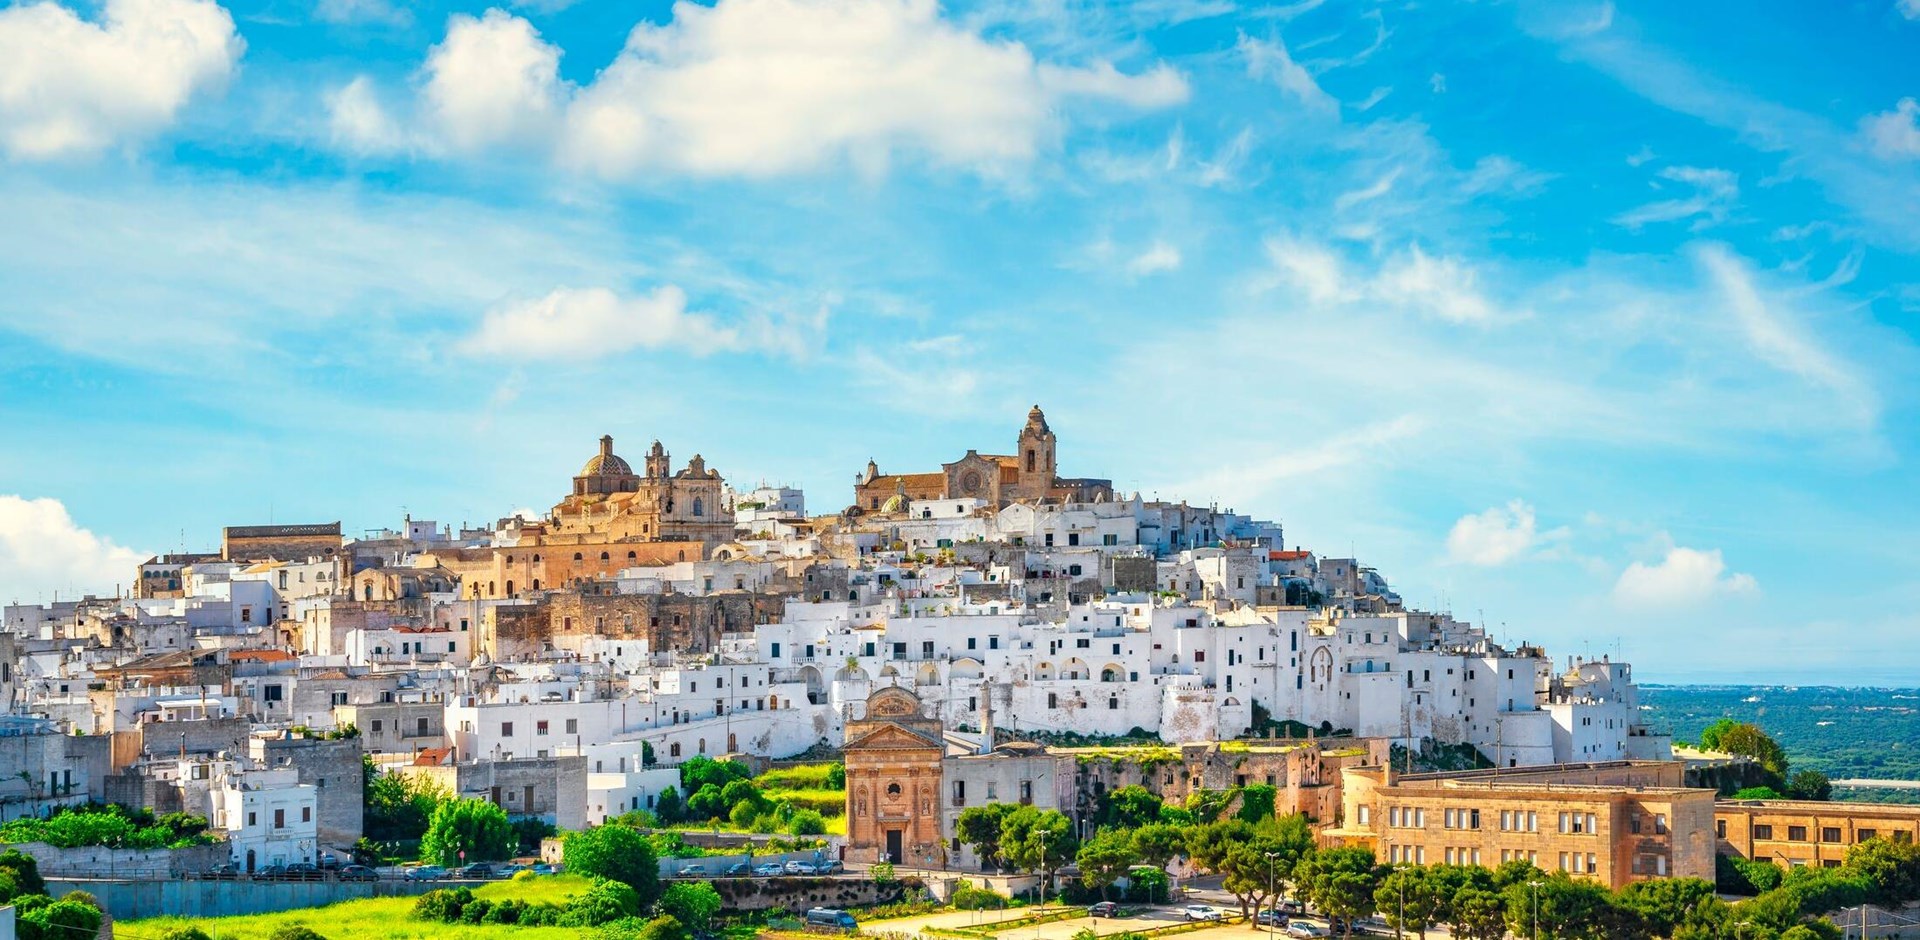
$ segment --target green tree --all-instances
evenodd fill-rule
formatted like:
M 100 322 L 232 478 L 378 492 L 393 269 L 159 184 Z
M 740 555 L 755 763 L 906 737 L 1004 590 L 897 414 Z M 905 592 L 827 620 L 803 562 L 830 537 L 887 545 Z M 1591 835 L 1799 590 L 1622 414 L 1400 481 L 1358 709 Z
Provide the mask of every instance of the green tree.
M 10 874 L 13 882 L 15 893 L 22 895 L 37 895 L 44 894 L 46 890 L 45 882 L 39 872 L 37 860 L 31 855 L 10 848 L 0 853 L 0 873 Z
M 731 761 L 717 761 L 702 754 L 689 759 L 680 766 L 681 788 L 686 793 L 695 793 L 707 786 L 712 785 L 718 790 L 734 780 L 747 780 L 752 775 L 745 765 Z
M 1314 853 L 1301 860 L 1295 867 L 1294 879 L 1311 903 L 1327 913 L 1344 919 L 1349 923 L 1375 912 L 1374 895 L 1380 880 L 1380 871 L 1370 850 L 1356 848 L 1337 848 Z
M 694 931 L 706 930 L 722 906 L 722 899 L 711 883 L 679 881 L 667 887 L 658 901 L 658 911 L 673 918 Z
M 1702 732 L 1700 743 L 1703 749 L 1711 751 L 1722 751 L 1721 740 L 1726 731 L 1736 726 L 1736 722 L 1730 718 L 1723 717 L 1708 725 Z
M 1000 847 L 1003 823 L 1007 815 L 1016 808 L 1009 804 L 994 803 L 981 806 L 967 807 L 956 819 L 956 835 L 962 843 L 972 848 L 981 860 L 983 869 L 998 867 L 1002 859 Z
M 1130 785 L 1112 790 L 1105 795 L 1099 819 L 1101 825 L 1122 829 L 1135 829 L 1158 821 L 1163 803 L 1159 796 L 1140 785 Z
M 787 832 L 792 835 L 818 835 L 825 834 L 827 829 L 824 817 L 818 811 L 811 809 L 805 809 L 794 812 L 787 824 Z
M 562 843 L 563 864 L 568 872 L 605 878 L 628 885 L 635 891 L 642 910 L 660 896 L 658 877 L 658 856 L 646 836 L 628 827 L 604 825 L 581 832 L 569 833 Z
M 684 813 L 684 806 L 679 791 L 669 786 L 657 795 L 653 812 L 663 825 L 668 825 L 682 821 Z
M 844 791 L 846 787 L 845 764 L 837 762 L 829 766 L 826 776 L 826 786 L 830 789 Z
M 518 838 L 504 810 L 491 802 L 475 799 L 460 799 L 442 803 L 436 808 L 421 841 L 421 860 L 444 865 L 454 865 L 461 861 L 470 862 L 499 860 L 511 857 L 518 845 Z
M 1250 823 L 1256 823 L 1274 817 L 1278 790 L 1272 785 L 1262 784 L 1249 784 L 1240 788 L 1239 805 L 1236 811 L 1236 817 Z
M 1635 912 L 1645 921 L 1649 929 L 1660 936 L 1669 936 L 1701 901 L 1714 895 L 1714 884 L 1694 878 L 1661 878 L 1632 882 L 1615 893 L 1615 902 Z
M 1749 723 L 1735 723 L 1728 727 L 1721 729 L 1715 738 L 1718 751 L 1751 758 L 1777 781 L 1784 781 L 1788 773 L 1789 763 L 1783 749 L 1757 726 Z
M 1139 861 L 1139 854 L 1129 833 L 1116 829 L 1102 829 L 1080 846 L 1075 858 L 1084 885 L 1099 891 L 1103 900 L 1109 898 L 1108 889 Z
M 1829 801 L 1832 795 L 1832 784 L 1827 775 L 1816 770 L 1804 769 L 1793 773 L 1787 780 L 1787 794 L 1791 799 L 1817 801 Z
M 1131 833 L 1135 850 L 1142 862 L 1164 870 L 1169 862 L 1185 850 L 1185 833 L 1180 827 L 1165 823 L 1153 822 L 1133 829 Z
M 1544 940 L 1627 940 L 1626 936 L 1613 935 L 1607 932 L 1613 925 L 1613 912 L 1608 891 L 1598 883 L 1570 878 L 1564 873 L 1557 873 L 1546 878 L 1510 885 L 1506 890 L 1506 903 L 1510 928 L 1519 936 L 1531 936 L 1537 918 L 1538 936 Z
M 1428 927 L 1434 924 L 1441 904 L 1440 892 L 1446 885 L 1424 868 L 1407 866 L 1393 869 L 1380 882 L 1374 893 L 1375 907 L 1396 931 L 1413 931 L 1423 938 Z
M 159 934 L 158 940 L 213 940 L 204 930 L 196 926 L 188 924 L 171 928 Z
M 737 779 L 728 782 L 721 789 L 721 797 L 723 804 L 729 807 L 729 812 L 741 805 L 751 806 L 753 815 L 758 815 L 770 809 L 769 802 L 756 785 L 749 779 Z
M 1505 898 L 1501 893 L 1474 885 L 1464 886 L 1449 899 L 1446 923 L 1456 940 L 1503 940 L 1507 932 L 1507 912 Z
M 708 782 L 692 792 L 686 801 L 686 818 L 690 821 L 704 821 L 724 818 L 730 808 L 724 798 L 721 786 Z
M 1743 788 L 1730 795 L 1732 800 L 1779 800 L 1787 797 L 1772 786 L 1763 785 Z
M 1002 824 L 1001 856 L 1018 871 L 1044 873 L 1043 890 L 1052 884 L 1054 872 L 1072 860 L 1076 849 L 1073 824 L 1065 815 L 1056 810 L 1040 810 L 1031 806 L 1022 806 L 1007 815 Z
M 1874 901 L 1883 904 L 1900 904 L 1920 898 L 1920 847 L 1910 842 L 1898 843 L 1876 837 L 1857 844 L 1847 851 L 1844 868 L 1860 873 L 1873 887 Z

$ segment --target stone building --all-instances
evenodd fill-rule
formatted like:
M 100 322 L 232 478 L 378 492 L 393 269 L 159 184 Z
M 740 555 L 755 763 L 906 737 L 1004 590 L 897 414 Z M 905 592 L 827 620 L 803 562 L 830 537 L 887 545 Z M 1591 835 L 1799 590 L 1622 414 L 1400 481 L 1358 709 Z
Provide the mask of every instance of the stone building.
M 940 720 L 923 717 L 919 699 L 907 689 L 891 687 L 875 691 L 866 701 L 865 718 L 848 722 L 844 749 L 847 795 L 847 857 L 849 861 L 924 864 L 929 857 L 939 857 L 943 849 L 940 814 L 936 810 L 942 779 L 942 762 L 947 750 Z
M 1111 501 L 1113 494 L 1111 480 L 1062 478 L 1057 475 L 1056 439 L 1038 405 L 1034 406 L 1017 438 L 1016 454 L 983 454 L 972 450 L 934 472 L 883 474 L 872 460 L 856 479 L 853 506 L 864 512 L 897 512 L 912 500 L 980 499 L 997 508 L 1018 501 L 1055 500 L 1073 502 Z
M 230 561 L 303 561 L 313 558 L 334 558 L 340 553 L 343 543 L 341 525 L 338 521 L 322 524 L 231 526 L 223 528 L 221 558 Z
M 704 596 L 669 594 L 600 594 L 579 592 L 546 594 L 531 603 L 490 608 L 482 622 L 478 650 L 498 661 L 534 655 L 553 650 L 583 651 L 593 640 L 629 637 L 656 652 L 678 651 L 709 652 L 716 648 L 723 633 L 750 632 L 756 624 L 778 622 L 785 610 L 784 596 L 755 593 L 729 593 Z
M 363 833 L 364 779 L 361 762 L 361 742 L 352 738 L 332 739 L 254 736 L 249 743 L 249 756 L 255 766 L 269 771 L 291 770 L 298 785 L 311 788 L 317 835 L 321 843 L 344 848 L 352 845 Z
M 1528 860 L 1545 870 L 1593 880 L 1613 890 L 1634 881 L 1663 877 L 1715 878 L 1714 790 L 1684 786 L 1685 764 L 1677 761 L 1617 761 L 1399 776 L 1388 766 L 1344 769 L 1341 825 L 1321 833 L 1328 842 L 1369 847 L 1384 864 L 1465 864 L 1493 867 L 1510 860 Z
M 484 799 L 502 808 L 512 818 L 539 818 L 562 830 L 577 831 L 585 828 L 588 793 L 587 759 L 582 756 L 568 756 L 498 760 L 484 759 L 455 764 L 433 763 L 428 751 L 415 764 L 395 768 L 400 774 L 428 780 L 460 797 Z
M 1920 841 L 1920 806 L 1910 805 L 1843 802 L 1776 800 L 1721 801 L 1714 808 L 1715 837 L 1721 854 L 1749 859 L 1770 861 L 1785 867 L 1839 867 L 1851 846 L 1875 838 L 1904 842 Z

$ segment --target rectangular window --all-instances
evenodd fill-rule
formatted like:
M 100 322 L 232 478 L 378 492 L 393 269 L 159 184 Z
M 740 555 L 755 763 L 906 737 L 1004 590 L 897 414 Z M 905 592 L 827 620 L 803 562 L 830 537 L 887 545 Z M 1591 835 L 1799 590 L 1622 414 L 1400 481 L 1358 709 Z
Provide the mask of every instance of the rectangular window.
M 1862 842 L 1870 840 L 1877 836 L 1877 830 L 1865 828 L 1856 830 L 1856 840 Z
M 1807 827 L 1803 826 L 1788 826 L 1788 841 L 1803 842 L 1807 841 Z
M 312 822 L 312 808 L 302 806 L 302 822 Z
M 1821 841 L 1825 843 L 1838 843 L 1842 841 L 1842 829 L 1838 827 L 1822 827 L 1821 832 Z
M 1716 820 L 1715 828 L 1717 837 L 1722 839 L 1726 838 L 1726 820 Z
M 565 720 L 565 733 L 570 735 L 574 734 L 578 734 L 578 719 L 574 718 L 569 718 Z
M 1757 824 L 1752 827 L 1753 837 L 1757 840 L 1773 840 L 1773 835 L 1772 825 L 1767 824 Z
M 781 656 L 781 644 L 777 642 L 770 643 L 770 658 L 777 661 Z
M 247 813 L 247 826 L 252 827 L 257 825 L 257 814 L 251 811 Z
M 1047 707 L 1050 709 L 1054 709 L 1058 708 L 1058 704 L 1057 693 L 1049 692 L 1047 698 Z
M 999 649 L 999 638 L 996 636 L 990 636 L 988 647 L 991 650 L 995 650 Z
M 935 655 L 935 643 L 932 641 L 923 641 L 922 646 L 922 657 L 929 659 Z
M 273 828 L 278 829 L 285 828 L 285 809 L 274 809 L 274 815 Z
M 511 737 L 513 734 L 513 722 L 503 722 L 501 725 L 501 735 L 504 737 Z
M 544 736 L 549 734 L 549 721 L 545 720 L 538 720 L 536 723 L 536 735 Z
M 1664 814 L 1655 814 L 1654 821 L 1654 830 L 1656 834 L 1666 834 L 1668 831 L 1667 818 Z
M 954 806 L 964 806 L 966 802 L 965 797 L 965 781 L 961 780 L 957 780 L 953 782 L 952 799 Z
M 971 650 L 975 650 L 977 647 L 977 637 L 968 637 L 966 643 L 966 649 Z
M 420 717 L 416 719 L 416 731 L 417 735 L 426 736 L 429 732 L 429 719 L 426 717 Z
M 382 719 L 373 719 L 370 723 L 370 732 L 376 734 L 381 733 L 383 725 Z

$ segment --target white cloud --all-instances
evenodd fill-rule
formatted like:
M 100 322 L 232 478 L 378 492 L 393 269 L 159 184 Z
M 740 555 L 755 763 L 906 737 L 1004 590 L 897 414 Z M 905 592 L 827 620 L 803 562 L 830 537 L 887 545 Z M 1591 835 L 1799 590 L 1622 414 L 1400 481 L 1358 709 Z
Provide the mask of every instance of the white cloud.
M 388 0 L 319 0 L 315 8 L 315 17 L 321 21 L 339 24 L 353 24 L 376 23 L 401 27 L 412 22 L 412 17 L 409 10 Z
M 1543 535 L 1537 531 L 1535 510 L 1532 506 L 1516 498 L 1503 507 L 1492 507 L 1482 512 L 1463 516 L 1452 526 L 1447 539 L 1448 558 L 1453 562 L 1479 566 L 1499 566 L 1523 556 L 1541 540 Z M 1557 538 L 1566 534 L 1564 529 L 1544 534 L 1549 538 Z
M 380 100 L 371 80 L 361 75 L 326 97 L 332 146 L 336 148 L 363 155 L 395 152 L 408 148 L 407 133 L 390 115 Z
M 1920 20 L 1920 0 L 1897 0 L 1896 9 L 1906 18 L 1910 20 Z
M 1182 265 L 1182 255 L 1178 247 L 1164 241 L 1156 240 L 1145 250 L 1128 261 L 1127 266 L 1128 273 L 1136 277 L 1177 270 Z
M 1259 40 L 1242 33 L 1235 48 L 1246 60 L 1247 75 L 1257 79 L 1270 79 L 1279 87 L 1312 110 L 1337 113 L 1338 103 L 1320 87 L 1310 72 L 1292 58 L 1284 42 L 1277 37 L 1271 40 Z
M 1430 257 L 1415 244 L 1409 251 L 1383 268 L 1374 285 L 1374 292 L 1383 299 L 1423 310 L 1444 320 L 1456 323 L 1485 322 L 1494 316 L 1495 308 L 1477 288 L 1477 271 L 1456 259 L 1444 257 Z
M 501 305 L 485 315 L 478 330 L 461 343 L 462 352 L 490 357 L 540 359 L 597 359 L 636 350 L 672 349 L 700 356 L 723 352 L 757 351 L 799 359 L 811 353 L 825 330 L 829 314 L 824 306 L 814 313 L 780 317 L 761 316 L 726 324 L 712 315 L 688 310 L 686 293 L 675 285 L 665 285 L 646 295 L 624 296 L 605 288 L 561 288 L 540 298 Z
M 1913 98 L 1904 98 L 1899 101 L 1894 110 L 1872 115 L 1861 120 L 1861 131 L 1871 149 L 1876 155 L 1888 160 L 1904 160 L 1920 158 L 1920 102 Z M 1920 0 L 1911 0 L 1915 5 L 1920 5 Z
M 212 0 L 106 0 L 99 22 L 89 22 L 51 1 L 0 8 L 0 149 L 17 158 L 40 159 L 101 152 L 119 142 L 139 139 L 166 128 L 194 95 L 223 86 L 245 47 L 228 12 Z
M 1418 312 L 1452 323 L 1486 323 L 1498 317 L 1500 310 L 1479 288 L 1479 271 L 1457 258 L 1430 256 L 1416 244 L 1386 260 L 1371 274 L 1349 272 L 1343 258 L 1328 245 L 1289 235 L 1278 235 L 1267 238 L 1266 250 L 1282 282 L 1302 291 L 1315 303 L 1342 302 L 1367 299 Z
M 571 101 L 559 155 L 563 163 L 608 177 L 626 177 L 652 168 L 699 174 L 761 176 L 815 170 L 843 163 L 878 173 L 902 154 L 991 173 L 1029 160 L 1056 136 L 1061 114 L 1072 101 L 1106 102 L 1132 109 L 1162 108 L 1187 100 L 1186 80 L 1166 65 L 1127 75 L 1105 61 L 1079 67 L 1040 62 L 1019 42 L 989 40 L 943 19 L 933 0 L 722 0 L 713 7 L 678 3 L 671 23 L 636 26 L 621 54 Z
M 0 495 L 0 599 L 30 601 L 49 599 L 56 592 L 69 597 L 75 592 L 106 594 L 116 585 L 129 585 L 146 554 L 118 545 L 76 524 L 61 501 L 49 498 L 27 499 L 17 495 Z
M 1651 223 L 1695 219 L 1691 230 L 1698 231 L 1724 221 L 1736 202 L 1739 192 L 1737 175 L 1724 169 L 1675 166 L 1662 169 L 1659 178 L 1691 187 L 1694 192 L 1689 196 L 1652 202 L 1627 211 L 1612 218 L 1613 223 L 1634 230 Z
M 1797 312 L 1764 296 L 1745 262 L 1722 245 L 1710 244 L 1695 247 L 1693 256 L 1718 289 L 1753 353 L 1765 363 L 1833 393 L 1856 418 L 1871 424 L 1879 410 L 1878 396 L 1860 376 L 1860 370 L 1824 348 L 1801 322 Z
M 453 150 L 471 151 L 494 145 L 534 143 L 552 129 L 564 89 L 558 75 L 559 49 L 541 40 L 529 21 L 492 8 L 479 19 L 459 13 L 450 17 L 446 39 L 430 51 L 424 68 L 423 119 Z
M 1700 550 L 1672 545 L 1658 563 L 1633 562 L 1619 576 L 1613 591 L 1615 601 L 1629 607 L 1667 607 L 1697 604 L 1716 596 L 1747 594 L 1757 590 L 1757 582 L 1750 574 L 1728 573 L 1720 549 Z

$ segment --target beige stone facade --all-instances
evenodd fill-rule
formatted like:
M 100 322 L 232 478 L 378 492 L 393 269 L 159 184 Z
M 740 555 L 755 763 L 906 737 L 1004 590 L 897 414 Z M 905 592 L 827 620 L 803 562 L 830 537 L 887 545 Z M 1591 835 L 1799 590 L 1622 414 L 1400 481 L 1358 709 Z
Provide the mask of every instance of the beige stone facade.
M 1619 762 L 1400 776 L 1381 766 L 1343 770 L 1342 822 L 1322 835 L 1332 843 L 1370 846 L 1384 863 L 1496 865 L 1517 859 L 1617 888 L 1631 882 L 1659 877 L 1714 878 L 1714 790 L 1685 787 L 1682 762 Z
M 1910 842 L 1920 838 L 1920 805 L 1872 804 L 1867 802 L 1757 801 L 1726 801 L 1716 804 L 1714 826 L 1720 853 L 1743 858 L 1771 861 L 1784 867 L 1816 866 L 1839 867 L 1850 847 L 1873 838 Z
M 847 795 L 847 860 L 861 862 L 923 863 L 926 858 L 937 857 L 943 847 L 937 799 L 942 783 L 942 759 L 947 755 L 940 720 L 923 717 L 919 698 L 904 688 L 882 688 L 868 697 L 864 718 L 848 722 L 844 749 Z
M 856 479 L 853 507 L 865 513 L 898 511 L 913 500 L 979 498 L 995 508 L 1019 501 L 1050 500 L 1089 502 L 1113 499 L 1111 480 L 1096 479 L 1068 479 L 1057 477 L 1056 439 L 1038 405 L 1033 406 L 1018 437 L 1016 454 L 982 454 L 972 449 L 957 460 L 943 464 L 941 471 L 901 474 L 883 474 L 872 460 Z
M 323 524 L 235 526 L 223 528 L 221 558 L 230 561 L 304 561 L 315 558 L 336 558 L 344 544 L 340 522 Z

